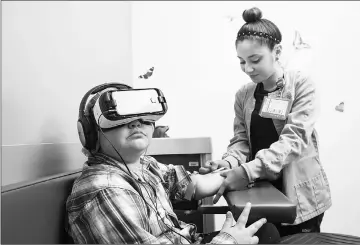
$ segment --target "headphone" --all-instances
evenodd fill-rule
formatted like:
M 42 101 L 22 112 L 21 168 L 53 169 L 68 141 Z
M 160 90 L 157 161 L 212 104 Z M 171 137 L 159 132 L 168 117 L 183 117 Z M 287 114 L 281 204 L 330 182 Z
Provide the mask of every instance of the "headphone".
M 93 88 L 86 93 L 82 99 L 80 104 L 77 125 L 78 134 L 83 147 L 90 151 L 95 149 L 98 138 L 98 134 L 96 129 L 97 125 L 92 109 L 95 104 L 97 100 L 103 93 L 113 89 L 118 90 L 128 90 L 133 88 L 125 84 L 117 83 L 104 83 L 106 84 L 99 85 Z M 97 94 L 92 97 L 90 101 L 86 104 L 87 101 L 90 95 L 94 95 L 92 94 Z

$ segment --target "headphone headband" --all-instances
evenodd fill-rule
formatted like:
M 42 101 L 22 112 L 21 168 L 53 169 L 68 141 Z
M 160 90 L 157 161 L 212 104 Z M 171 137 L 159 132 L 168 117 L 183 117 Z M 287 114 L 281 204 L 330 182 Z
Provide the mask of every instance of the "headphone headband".
M 96 127 L 96 123 L 94 117 L 92 113 L 86 113 L 87 106 L 86 104 L 89 96 L 93 94 L 100 93 L 95 99 L 94 102 L 102 93 L 99 92 L 112 88 L 116 88 L 120 90 L 127 90 L 133 88 L 125 84 L 117 83 L 106 83 L 97 86 L 88 91 L 84 96 L 80 102 L 78 120 L 77 125 L 79 137 L 82 144 L 84 148 L 88 150 L 92 150 L 96 148 L 97 136 Z M 90 107 L 93 106 L 90 102 Z

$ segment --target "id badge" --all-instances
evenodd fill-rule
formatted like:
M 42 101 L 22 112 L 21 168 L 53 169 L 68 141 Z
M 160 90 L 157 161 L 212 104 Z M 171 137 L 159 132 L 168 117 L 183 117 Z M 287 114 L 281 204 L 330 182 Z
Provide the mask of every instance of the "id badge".
M 265 98 L 264 96 L 263 102 L 261 106 L 259 114 L 261 117 L 275 119 L 285 120 L 287 117 L 289 112 L 290 106 L 290 101 L 289 99 L 281 98 L 271 98 L 266 96 Z

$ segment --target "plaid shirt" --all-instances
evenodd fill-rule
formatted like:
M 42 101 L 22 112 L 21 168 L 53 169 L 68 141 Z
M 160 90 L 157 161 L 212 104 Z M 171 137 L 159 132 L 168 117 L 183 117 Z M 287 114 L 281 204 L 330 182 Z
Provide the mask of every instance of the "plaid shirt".
M 134 178 L 132 178 L 123 164 L 103 154 L 98 153 L 94 157 L 90 157 L 84 165 L 81 176 L 74 183 L 73 188 L 66 204 L 68 222 L 67 227 L 68 232 L 73 239 L 75 243 L 117 243 L 134 244 L 138 243 L 173 244 L 180 244 L 199 243 L 201 239 L 196 230 L 196 226 L 179 221 L 173 210 L 170 200 L 183 200 L 188 186 L 191 182 L 190 176 L 182 166 L 166 165 L 157 162 L 154 158 L 147 156 L 141 158 L 141 169 L 131 171 Z M 221 232 L 210 242 L 218 244 L 225 243 L 235 243 L 234 239 L 229 234 Z

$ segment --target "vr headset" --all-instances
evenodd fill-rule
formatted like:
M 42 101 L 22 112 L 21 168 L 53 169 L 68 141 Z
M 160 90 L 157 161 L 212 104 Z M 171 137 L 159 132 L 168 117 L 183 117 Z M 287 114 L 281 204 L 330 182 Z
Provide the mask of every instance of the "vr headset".
M 96 127 L 100 127 L 102 129 L 108 129 L 123 125 L 135 120 L 140 120 L 154 123 L 156 121 L 162 117 L 167 111 L 167 105 L 166 100 L 161 90 L 156 88 L 138 89 L 134 89 L 127 85 L 118 83 L 110 83 L 106 84 L 100 85 L 90 90 L 84 97 L 81 102 L 79 112 L 79 118 L 77 123 L 80 140 L 83 146 L 88 150 L 95 149 L 97 138 L 97 132 Z M 90 95 L 95 95 L 91 98 L 90 100 Z
M 154 122 L 161 118 L 166 113 L 167 109 L 166 101 L 164 96 L 160 90 L 155 88 L 151 88 L 149 89 L 114 90 L 103 93 L 96 102 L 93 109 L 94 116 L 97 124 L 103 129 L 107 129 L 126 124 L 137 119 L 141 119 L 145 121 Z

